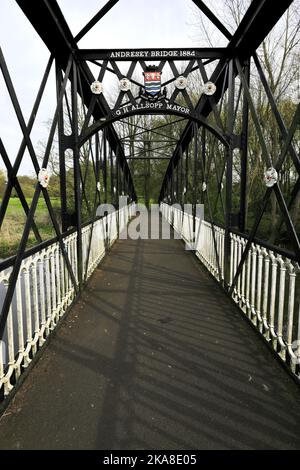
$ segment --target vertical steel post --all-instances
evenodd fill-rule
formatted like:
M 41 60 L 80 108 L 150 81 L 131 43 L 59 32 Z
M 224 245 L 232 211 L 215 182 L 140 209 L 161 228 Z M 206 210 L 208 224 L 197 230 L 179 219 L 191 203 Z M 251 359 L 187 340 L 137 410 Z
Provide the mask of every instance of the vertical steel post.
M 203 126 L 202 133 L 202 141 L 201 150 L 202 165 L 202 170 L 203 176 L 202 174 L 203 179 L 203 183 L 207 181 L 205 181 L 206 179 L 206 130 Z M 204 193 L 201 187 L 201 203 L 204 203 L 205 196 Z
M 184 199 L 183 194 L 184 179 L 183 168 L 183 157 L 182 148 L 180 145 L 180 151 L 179 149 L 180 155 L 180 191 L 180 202 L 183 210 L 183 203 Z
M 185 202 L 188 203 L 189 203 L 188 196 L 189 176 L 189 144 L 186 149 L 186 153 L 185 170 L 185 180 L 186 187 L 185 185 L 186 190 L 185 197 Z
M 112 149 L 113 148 L 109 147 L 109 152 L 110 170 L 110 203 L 113 204 L 114 204 L 114 168 L 113 160 Z
M 241 163 L 240 203 L 239 230 L 244 234 L 246 226 L 247 196 L 247 179 L 248 157 L 248 146 L 249 114 L 249 106 L 245 91 L 244 91 L 243 111 L 242 136 Z M 245 77 L 249 87 L 250 83 L 250 60 L 248 60 L 245 65 L 245 72 L 244 70 Z
M 119 238 L 120 230 L 120 226 L 119 207 L 119 194 L 120 196 L 119 187 L 119 181 L 120 177 L 119 170 L 120 170 L 119 165 L 119 147 L 117 147 L 116 152 L 116 175 L 115 173 L 116 181 L 115 186 L 116 190 L 114 192 L 114 205 L 117 212 L 116 214 L 117 224 L 117 232 Z
M 120 190 L 119 192 L 120 180 L 120 174 L 119 155 L 119 148 L 117 148 L 116 153 L 116 181 L 115 188 L 116 186 L 115 198 L 114 202 L 117 210 L 119 209 L 119 199 L 118 201 Z
M 124 195 L 126 191 L 126 179 L 125 164 L 124 167 L 122 169 L 122 194 L 124 191 Z
M 104 204 L 107 204 L 108 200 L 107 181 L 107 155 L 106 136 L 106 128 L 104 128 L 102 136 L 103 141 L 102 142 L 103 156 L 103 160 L 102 164 L 103 166 L 102 170 L 103 172 L 104 192 Z
M 82 287 L 83 275 L 82 244 L 82 217 L 81 210 L 82 208 L 81 203 L 82 199 L 80 158 L 79 140 L 78 119 L 78 99 L 77 66 L 75 61 L 73 61 L 73 71 L 72 94 L 72 108 L 73 130 L 73 139 L 74 143 L 73 150 L 74 180 L 75 202 L 76 230 L 77 228 L 77 249 L 78 271 L 78 277 L 79 291 Z
M 95 155 L 95 167 L 96 179 L 96 183 L 100 182 L 100 150 L 99 133 L 97 133 L 95 137 L 95 146 L 96 150 Z M 100 203 L 101 205 L 101 194 L 98 190 L 98 188 L 97 187 L 99 205 Z
M 61 103 L 58 113 L 58 135 L 59 157 L 60 184 L 61 215 L 62 232 L 66 232 L 69 224 L 68 221 L 67 198 L 66 170 L 65 153 L 66 150 L 64 140 L 64 115 L 63 104 Z M 56 85 L 57 103 L 59 100 L 60 92 L 62 85 L 63 81 L 62 72 L 56 61 Z
M 179 191 L 179 163 L 181 162 L 177 161 L 176 170 L 176 203 L 179 203 L 180 202 Z
M 194 123 L 193 129 L 194 137 L 194 164 L 193 185 L 193 232 L 195 235 L 196 227 L 196 215 L 197 195 L 197 174 L 198 154 L 198 127 L 197 123 Z
M 170 181 L 171 203 L 172 205 L 174 202 L 174 163 L 172 160 L 171 167 L 171 174 Z
M 150 186 L 151 178 L 151 160 L 150 160 L 152 149 L 150 137 L 149 135 L 148 144 L 148 151 L 147 170 L 147 176 L 148 194 L 148 204 L 147 206 L 149 210 L 151 203 L 151 184 Z
M 226 171 L 226 202 L 225 219 L 224 264 L 224 275 L 225 287 L 229 289 L 230 279 L 230 251 L 231 247 L 230 236 L 231 222 L 232 202 L 233 162 L 233 144 L 234 118 L 235 80 L 234 79 L 233 60 L 230 60 L 228 67 L 228 109 L 227 130 L 230 137 L 230 144 L 226 152 L 227 153 L 226 158 L 227 162 Z

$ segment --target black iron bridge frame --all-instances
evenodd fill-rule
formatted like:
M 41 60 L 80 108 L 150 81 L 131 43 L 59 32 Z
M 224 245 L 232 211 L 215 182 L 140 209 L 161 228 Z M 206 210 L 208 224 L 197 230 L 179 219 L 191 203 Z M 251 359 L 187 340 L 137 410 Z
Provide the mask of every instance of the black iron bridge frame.
M 233 230 L 245 234 L 249 113 L 252 118 L 266 165 L 280 171 L 287 155 L 291 156 L 299 176 L 289 204 L 293 203 L 300 189 L 300 160 L 292 142 L 300 117 L 300 106 L 298 106 L 290 129 L 286 128 L 261 66 L 256 50 L 291 4 L 292 0 L 277 2 L 270 0 L 253 0 L 235 33 L 231 34 L 211 10 L 201 0 L 192 0 L 228 40 L 228 47 L 224 48 L 106 50 L 100 49 L 79 49 L 78 43 L 119 1 L 109 0 L 75 38 L 73 36 L 57 2 L 53 0 L 40 0 L 33 3 L 25 0 L 16 1 L 50 51 L 50 58 L 29 120 L 26 125 L 2 51 L 0 55 L 0 65 L 23 135 L 23 139 L 16 160 L 12 163 L 0 138 L 0 152 L 7 169 L 8 183 L 0 210 L 0 227 L 3 222 L 13 188 L 15 188 L 27 215 L 23 236 L 16 256 L 0 264 L 0 270 L 12 266 L 11 276 L 2 309 L 0 323 L 0 337 L 3 335 L 22 260 L 45 245 L 42 241 L 34 217 L 40 196 L 44 197 L 65 261 L 77 292 L 81 291 L 84 280 L 81 231 L 82 227 L 81 206 L 85 198 L 87 175 L 82 174 L 80 163 L 80 151 L 87 143 L 92 155 L 91 166 L 97 183 L 104 180 L 105 196 L 96 195 L 94 207 L 90 207 L 90 220 L 95 220 L 95 209 L 100 202 L 107 202 L 108 191 L 117 204 L 117 195 L 126 193 L 130 201 L 136 201 L 136 195 L 124 148 L 124 144 L 112 123 L 136 114 L 170 114 L 186 120 L 187 124 L 170 159 L 158 202 L 184 202 L 183 189 L 187 184 L 183 165 L 194 165 L 194 189 L 198 178 L 197 171 L 199 161 L 204 177 L 210 171 L 206 159 L 206 139 L 212 134 L 224 149 L 223 167 L 218 169 L 218 197 L 222 198 L 221 191 L 223 175 L 226 175 L 226 197 L 222 201 L 225 217 L 225 289 L 229 284 L 230 234 Z M 150 62 L 158 62 L 158 70 L 162 73 L 167 64 L 174 76 L 162 84 L 162 88 L 172 84 L 182 75 L 186 78 L 198 69 L 204 83 L 210 81 L 216 85 L 216 93 L 210 96 L 203 93 L 195 104 L 188 91 L 175 88 L 162 101 L 144 102 L 130 90 L 120 92 L 113 106 L 109 105 L 103 93 L 96 95 L 91 92 L 91 85 L 95 80 L 88 63 L 99 66 L 98 82 L 102 82 L 107 73 L 112 74 L 119 80 L 125 78 L 140 89 L 144 85 L 133 77 L 138 64 L 145 72 Z M 17 177 L 18 170 L 27 148 L 37 174 L 41 168 L 47 167 L 57 126 L 59 136 L 61 211 L 62 228 L 58 223 L 46 188 L 37 185 L 31 206 L 28 206 Z M 282 153 L 273 161 L 268 149 L 250 91 L 250 65 L 256 67 L 283 140 Z M 57 104 L 42 165 L 40 166 L 30 135 L 53 63 L 56 70 Z M 229 289 L 232 293 L 272 193 L 275 193 L 294 250 L 289 255 L 300 262 L 300 243 L 279 183 L 265 191 L 262 207 L 253 226 L 233 283 Z M 238 214 L 232 214 L 233 156 L 235 148 L 241 151 L 240 209 Z M 75 211 L 71 215 L 67 209 L 66 150 L 73 152 Z M 77 283 L 64 244 L 64 237 L 73 231 L 77 230 L 78 278 Z M 241 134 L 234 133 L 237 108 L 243 98 L 243 118 Z M 34 232 L 38 245 L 31 251 L 25 250 L 30 230 Z M 205 195 L 210 220 L 213 228 L 213 206 L 208 190 Z M 71 134 L 66 133 L 64 102 L 67 109 L 67 119 L 71 124 Z M 78 110 L 81 106 L 84 110 L 84 122 L 81 128 L 78 120 Z M 128 62 L 128 73 L 123 75 L 118 62 Z M 176 62 L 185 62 L 185 71 L 180 72 Z M 208 76 L 207 69 L 216 62 L 212 76 Z M 110 188 L 106 187 L 110 162 Z M 226 126 L 221 115 L 227 113 Z M 72 92 L 68 95 L 67 88 L 70 83 Z M 194 207 L 198 198 L 193 194 Z M 192 141 L 194 160 L 193 164 L 191 148 Z M 226 107 L 223 98 L 227 92 Z

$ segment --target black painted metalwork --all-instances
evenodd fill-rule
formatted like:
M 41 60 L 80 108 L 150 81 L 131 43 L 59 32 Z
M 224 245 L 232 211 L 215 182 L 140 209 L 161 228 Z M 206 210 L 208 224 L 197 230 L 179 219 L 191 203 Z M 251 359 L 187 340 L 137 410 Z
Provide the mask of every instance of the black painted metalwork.
M 86 207 L 88 222 L 95 224 L 97 204 L 111 202 L 117 206 L 117 196 L 125 192 L 131 201 L 137 199 L 128 160 L 145 160 L 145 171 L 150 175 L 150 161 L 155 160 L 170 160 L 162 185 L 159 201 L 193 203 L 194 225 L 197 200 L 206 203 L 211 224 L 220 280 L 222 276 L 222 267 L 217 248 L 215 232 L 217 207 L 220 202 L 225 230 L 225 289 L 229 287 L 230 234 L 237 228 L 248 240 L 229 292 L 232 293 L 271 196 L 274 193 L 293 248 L 292 257 L 300 262 L 300 242 L 289 211 L 300 190 L 300 160 L 292 141 L 300 121 L 300 106 L 298 106 L 291 127 L 287 127 L 276 104 L 256 52 L 259 46 L 293 1 L 275 2 L 268 0 L 253 0 L 235 33 L 231 34 L 218 17 L 200 0 L 192 0 L 229 42 L 226 48 L 95 49 L 89 50 L 79 48 L 78 43 L 119 1 L 109 0 L 74 38 L 56 1 L 41 0 L 33 6 L 27 0 L 15 0 L 19 5 L 50 51 L 50 58 L 29 121 L 26 125 L 3 54 L 0 49 L 0 68 L 24 138 L 13 164 L 0 138 L 0 153 L 8 172 L 8 182 L 0 209 L 0 228 L 5 216 L 13 188 L 15 188 L 27 218 L 19 248 L 15 257 L 0 263 L 0 269 L 13 266 L 0 319 L 0 339 L 4 331 L 22 260 L 33 251 L 26 248 L 31 229 L 41 249 L 47 245 L 42 239 L 34 219 L 39 199 L 43 195 L 66 265 L 77 293 L 79 293 L 87 277 L 87 265 L 83 267 L 81 229 L 87 221 L 83 221 L 83 207 Z M 261 208 L 250 232 L 246 234 L 246 216 L 249 125 L 249 115 L 253 122 L 265 163 L 280 172 L 287 155 L 290 155 L 299 177 L 293 189 L 290 201 L 286 202 L 279 183 L 265 192 Z M 29 152 L 36 174 L 47 166 L 56 129 L 58 133 L 61 207 L 61 227 L 56 217 L 47 189 L 37 184 L 31 206 L 27 203 L 17 176 L 25 151 Z M 40 167 L 30 136 L 51 69 L 55 60 L 57 105 L 49 135 L 43 162 Z M 250 91 L 250 67 L 255 67 L 265 91 L 282 139 L 281 155 L 273 163 Z M 155 126 L 151 129 L 128 120 L 127 125 L 135 127 L 135 138 L 143 138 L 143 147 L 137 146 L 135 156 L 127 154 L 131 144 L 130 135 L 119 136 L 117 126 L 124 124 L 124 120 L 137 115 L 166 115 L 179 116 L 172 123 L 185 122 L 185 127 L 179 139 L 171 135 L 166 137 L 162 130 L 171 123 Z M 102 82 L 108 75 L 118 81 L 126 78 L 131 87 L 121 88 L 112 107 L 106 100 L 105 93 L 93 94 L 90 86 L 95 80 L 88 62 L 98 65 L 98 81 Z M 188 88 L 175 86 L 179 77 L 187 78 L 194 72 L 199 73 L 204 84 L 211 80 L 217 87 L 214 95 L 203 93 L 195 100 Z M 241 174 L 238 213 L 233 213 L 233 149 L 240 151 Z M 141 77 L 150 67 L 167 78 L 160 82 L 161 92 L 150 96 Z M 78 273 L 74 273 L 64 246 L 64 238 L 73 231 L 77 232 Z M 72 150 L 74 183 L 71 190 L 74 201 L 73 211 L 68 206 L 69 191 L 65 153 Z M 92 173 L 97 189 L 102 183 L 104 192 L 95 189 L 92 199 L 88 197 L 88 177 Z M 213 167 L 215 171 L 217 191 L 215 200 L 211 199 L 209 184 Z M 242 105 L 241 130 L 236 133 L 235 125 L 241 101 Z M 123 74 L 120 62 L 128 62 L 127 73 Z M 215 63 L 213 74 L 209 76 L 207 66 Z M 226 177 L 226 197 L 222 192 L 224 176 Z M 208 139 L 215 140 L 208 152 Z M 186 63 L 180 73 L 178 62 Z M 216 153 L 222 153 L 223 161 L 218 160 Z M 91 237 L 88 244 L 88 258 L 91 247 Z M 79 109 L 84 121 L 79 123 Z M 202 182 L 207 189 L 201 190 Z M 137 70 L 141 71 L 139 79 Z

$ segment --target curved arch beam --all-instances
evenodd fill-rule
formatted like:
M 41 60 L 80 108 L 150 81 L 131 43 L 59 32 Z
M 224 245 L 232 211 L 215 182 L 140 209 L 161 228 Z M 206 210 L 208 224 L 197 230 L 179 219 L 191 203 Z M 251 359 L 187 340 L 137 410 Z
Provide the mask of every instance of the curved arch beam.
M 100 131 L 107 126 L 122 119 L 132 116 L 137 115 L 171 115 L 183 117 L 190 120 L 196 122 L 207 129 L 211 133 L 216 137 L 227 147 L 229 146 L 229 142 L 226 135 L 223 134 L 221 130 L 210 125 L 205 118 L 197 116 L 195 113 L 187 113 L 179 110 L 162 108 L 164 109 L 148 109 L 146 112 L 145 108 L 139 109 L 131 110 L 127 112 L 119 114 L 118 115 L 115 113 L 107 117 L 105 120 L 103 119 L 97 121 L 87 129 L 84 135 L 80 135 L 80 146 L 82 145 L 95 134 Z

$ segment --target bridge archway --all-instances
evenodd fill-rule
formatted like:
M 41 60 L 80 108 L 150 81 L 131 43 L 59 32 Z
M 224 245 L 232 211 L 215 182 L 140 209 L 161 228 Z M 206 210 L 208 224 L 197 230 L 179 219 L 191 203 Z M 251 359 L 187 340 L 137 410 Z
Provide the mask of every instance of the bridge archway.
M 148 116 L 152 115 L 157 116 L 165 116 L 167 115 L 181 117 L 184 119 L 188 119 L 198 125 L 199 128 L 202 127 L 204 128 L 218 139 L 224 146 L 228 148 L 229 146 L 228 138 L 221 130 L 216 128 L 209 124 L 205 118 L 188 113 L 187 112 L 187 108 L 182 107 L 186 111 L 164 109 L 160 110 L 156 110 L 156 109 L 145 112 L 145 109 L 137 110 L 133 110 L 125 112 L 120 110 L 120 114 L 109 116 L 96 122 L 85 131 L 80 137 L 80 144 L 83 145 L 87 140 L 100 131 L 121 119 L 125 119 L 132 116 Z
M 139 116 L 144 117 L 164 118 L 166 116 L 181 118 L 186 122 L 189 120 L 194 123 L 194 134 L 198 134 L 204 131 L 215 139 L 219 144 L 219 151 L 222 155 L 221 160 L 226 160 L 228 150 L 230 145 L 228 136 L 222 130 L 215 127 L 204 118 L 200 117 L 193 113 L 186 107 L 175 105 L 170 109 L 160 103 L 147 103 L 142 105 L 137 105 L 139 109 L 134 106 L 126 107 L 122 108 L 117 112 L 112 113 L 104 118 L 97 121 L 81 132 L 79 139 L 79 146 L 83 146 L 100 132 L 103 134 L 105 130 L 114 123 L 118 126 L 121 123 L 125 123 L 128 118 Z M 152 155 L 153 146 L 151 144 L 153 137 L 150 123 L 147 127 L 142 130 L 149 140 L 143 144 L 143 151 L 136 156 L 129 154 L 124 150 L 128 163 L 141 162 L 144 160 L 147 169 L 144 175 L 145 191 L 143 199 L 148 207 L 150 203 L 150 199 L 154 202 L 158 202 L 159 192 L 154 198 L 150 198 L 148 185 L 147 181 L 151 176 L 151 163 L 166 160 L 170 162 L 172 155 L 169 148 L 175 149 L 177 142 L 170 142 L 167 137 L 160 137 L 160 145 L 162 150 L 156 155 L 157 148 L 154 147 L 154 151 Z M 177 185 L 178 194 L 183 192 L 187 182 L 184 183 L 182 174 L 181 183 L 182 188 L 179 188 L 179 181 Z M 169 132 L 172 132 L 172 121 L 158 128 L 169 128 Z M 195 145 L 191 158 L 195 161 L 197 149 Z M 195 201 L 193 196 L 189 194 L 189 202 Z M 163 149 L 167 149 L 166 154 L 162 156 Z M 198 187 L 201 183 L 195 183 Z M 198 165 L 201 164 L 199 159 Z M 188 179 L 187 173 L 185 178 Z M 176 120 L 174 126 L 176 126 Z

